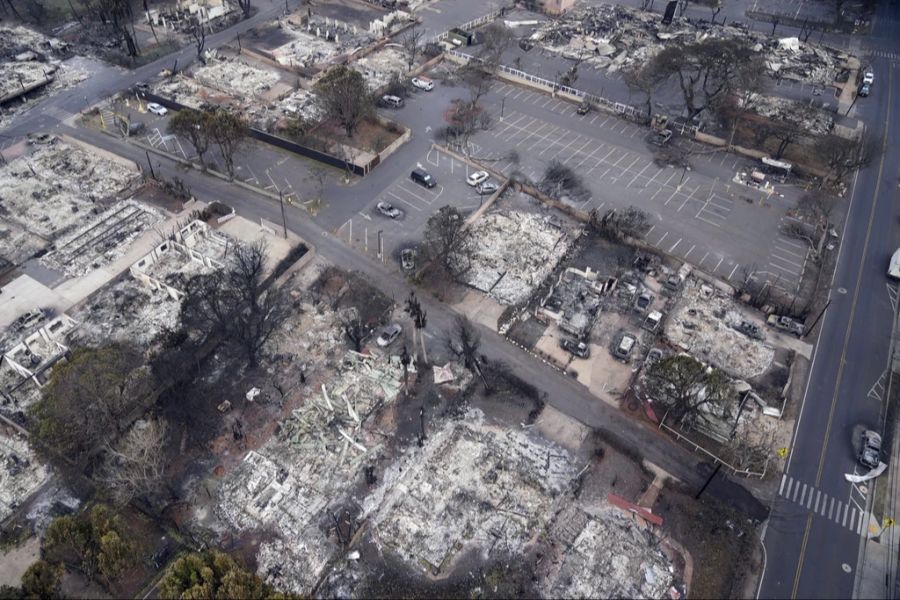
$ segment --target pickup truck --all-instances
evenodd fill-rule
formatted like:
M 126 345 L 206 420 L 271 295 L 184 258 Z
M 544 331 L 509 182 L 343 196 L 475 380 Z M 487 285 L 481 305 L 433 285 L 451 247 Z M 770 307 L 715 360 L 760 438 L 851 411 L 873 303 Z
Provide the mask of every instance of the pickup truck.
M 794 335 L 798 337 L 802 337 L 805 329 L 804 324 L 789 317 L 776 315 L 773 314 L 768 317 L 767 324 L 777 329 Z

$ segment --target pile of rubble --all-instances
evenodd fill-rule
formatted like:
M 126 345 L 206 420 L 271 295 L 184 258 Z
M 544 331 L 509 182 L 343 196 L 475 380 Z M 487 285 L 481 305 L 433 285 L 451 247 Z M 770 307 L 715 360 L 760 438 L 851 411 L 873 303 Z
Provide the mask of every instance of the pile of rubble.
M 423 448 L 412 448 L 404 458 L 388 467 L 379 486 L 363 502 L 364 514 L 370 517 L 375 541 L 386 544 L 412 566 L 427 567 L 434 575 L 451 570 L 454 558 L 468 549 L 476 549 L 487 559 L 494 552 L 517 555 L 542 530 L 551 519 L 576 475 L 578 466 L 568 451 L 543 439 L 534 437 L 520 430 L 511 430 L 488 424 L 479 410 L 471 410 L 461 420 L 447 423 L 428 438 Z
M 226 96 L 216 91 L 200 85 L 190 78 L 180 73 L 173 77 L 164 79 L 154 86 L 154 92 L 159 95 L 168 98 L 185 106 L 196 109 L 201 109 L 209 102 L 220 104 L 215 99 L 225 100 L 225 102 L 234 101 L 230 96 Z
M 372 42 L 373 38 L 355 26 L 332 19 L 315 16 L 309 20 L 305 15 L 301 17 L 294 16 L 279 23 L 282 34 L 292 40 L 270 50 L 276 61 L 285 65 L 312 68 L 324 66 L 337 56 L 367 45 Z
M 389 83 L 392 75 L 403 73 L 407 65 L 407 58 L 402 49 L 392 46 L 387 46 L 358 60 L 354 63 L 354 68 L 363 74 L 371 90 L 375 90 Z
M 354 483 L 365 465 L 374 460 L 381 451 L 382 436 L 366 428 L 369 416 L 380 406 L 395 399 L 401 387 L 403 370 L 396 357 L 373 357 L 352 352 L 346 354 L 333 381 L 321 387 L 321 393 L 308 396 L 279 427 L 278 434 L 257 451 L 249 453 L 243 462 L 222 485 L 216 511 L 231 526 L 240 529 L 264 527 L 272 528 L 280 538 L 265 545 L 257 558 L 260 573 L 280 589 L 308 595 L 336 547 L 323 534 L 317 524 L 328 506 L 341 499 Z
M 3 116 L 7 117 L 20 106 L 19 101 L 32 98 L 35 94 L 41 94 L 74 85 L 87 77 L 87 73 L 82 70 L 69 67 L 61 60 L 69 56 L 69 48 L 66 43 L 55 38 L 47 37 L 40 33 L 22 26 L 0 26 L 0 102 L 10 101 L 11 110 L 5 110 Z
M 125 277 L 103 288 L 70 314 L 80 325 L 70 337 L 73 346 L 92 346 L 113 341 L 128 342 L 144 346 L 150 345 L 159 333 L 166 329 L 176 329 L 180 321 L 180 304 L 164 291 L 148 288 L 133 278 Z
M 573 267 L 568 267 L 561 275 L 534 313 L 541 318 L 555 321 L 561 330 L 579 338 L 587 336 L 601 310 L 602 298 L 611 289 L 611 278 L 599 275 L 588 267 L 584 272 Z
M 574 241 L 574 236 L 545 217 L 535 213 L 512 211 L 503 211 L 486 214 L 472 226 L 472 246 L 469 257 L 460 257 L 462 262 L 471 266 L 462 276 L 465 283 L 492 296 L 501 304 L 516 305 L 525 301 L 553 270 Z
M 195 69 L 192 75 L 197 81 L 206 86 L 222 91 L 238 99 L 248 99 L 264 96 L 266 92 L 272 89 L 280 80 L 279 74 L 272 71 L 253 66 L 239 59 L 212 58 L 207 60 L 207 64 Z
M 54 249 L 40 259 L 43 264 L 70 277 L 80 277 L 111 263 L 123 255 L 133 241 L 163 220 L 162 215 L 153 208 L 132 200 L 128 200 L 109 208 L 92 221 L 73 231 L 57 239 L 54 244 Z
M 50 478 L 51 473 L 38 459 L 25 438 L 6 425 L 1 425 L 0 430 L 0 521 L 4 521 L 8 517 L 41 486 Z
M 744 26 L 712 24 L 707 21 L 682 18 L 675 19 L 671 25 L 663 25 L 661 14 L 619 5 L 602 4 L 577 8 L 556 21 L 547 21 L 531 36 L 532 40 L 541 43 L 546 50 L 574 60 L 584 60 L 598 68 L 617 71 L 646 63 L 669 42 L 689 43 L 712 37 L 728 39 L 740 38 L 746 40 L 754 50 L 767 58 L 767 64 L 772 75 L 822 85 L 832 85 L 846 56 L 836 50 L 801 42 L 796 38 L 776 40 L 762 33 L 748 29 Z
M 547 561 L 547 573 L 540 579 L 540 589 L 546 598 L 664 598 L 673 583 L 673 569 L 670 559 L 660 550 L 660 540 L 652 530 L 640 527 L 635 520 L 622 514 L 619 510 L 610 507 L 589 515 L 577 510 L 575 515 L 564 513 L 569 523 L 585 523 L 559 561 Z
M 277 105 L 277 108 L 283 117 L 294 118 L 302 117 L 306 122 L 318 122 L 325 116 L 314 93 L 303 89 L 298 89 L 282 99 Z
M 803 131 L 813 135 L 824 135 L 832 131 L 834 123 L 833 112 L 825 111 L 813 106 L 809 106 L 803 103 L 788 99 L 768 95 L 754 94 L 750 103 L 752 111 L 767 118 L 792 122 L 800 126 Z
M 39 146 L 32 154 L 22 156 L 0 168 L 0 210 L 7 218 L 17 221 L 24 229 L 48 239 L 53 239 L 96 220 L 98 213 L 125 193 L 139 179 L 139 174 L 118 163 L 87 152 L 79 148 L 58 141 L 51 144 Z
M 689 278 L 684 287 L 681 297 L 666 322 L 665 335 L 671 343 L 701 361 L 720 368 L 734 377 L 745 380 L 758 376 L 768 370 L 774 358 L 774 349 L 762 340 L 753 338 L 735 329 L 747 320 L 733 300 L 713 288 Z
M 46 242 L 39 236 L 26 230 L 22 225 L 6 219 L 4 214 L 4 218 L 0 218 L 0 271 L 8 266 L 19 265 L 36 254 L 40 250 L 46 246 Z

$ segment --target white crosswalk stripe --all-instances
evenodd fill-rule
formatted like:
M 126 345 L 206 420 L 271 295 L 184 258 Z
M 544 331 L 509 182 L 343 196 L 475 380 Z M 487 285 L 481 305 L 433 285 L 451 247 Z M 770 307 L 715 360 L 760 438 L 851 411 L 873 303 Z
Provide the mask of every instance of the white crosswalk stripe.
M 866 531 L 870 520 L 870 513 L 863 510 L 855 503 L 846 502 L 833 497 L 810 485 L 784 474 L 777 494 L 784 499 L 831 521 L 859 535 L 863 535 Z

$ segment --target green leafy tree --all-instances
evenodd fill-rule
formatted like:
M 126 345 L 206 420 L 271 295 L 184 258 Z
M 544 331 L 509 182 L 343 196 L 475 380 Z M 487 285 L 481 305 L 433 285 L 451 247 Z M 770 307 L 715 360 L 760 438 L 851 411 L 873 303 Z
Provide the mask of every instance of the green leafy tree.
M 48 528 L 44 540 L 44 549 L 48 557 L 58 559 L 77 567 L 86 576 L 107 586 L 124 572 L 136 564 L 138 560 L 139 547 L 128 533 L 121 518 L 104 505 L 95 505 L 88 510 L 73 516 L 66 516 L 55 519 Z
M 201 166 L 206 167 L 204 156 L 209 149 L 212 141 L 210 134 L 210 113 L 191 109 L 185 109 L 177 112 L 170 117 L 167 128 L 169 132 L 189 140 L 197 153 Z
M 727 375 L 719 369 L 705 365 L 696 359 L 686 354 L 678 354 L 661 359 L 650 368 L 647 378 L 647 390 L 653 398 L 662 402 L 668 407 L 670 419 L 679 424 L 696 417 L 706 405 L 719 403 L 733 394 L 733 387 Z
M 64 455 L 77 460 L 96 446 L 113 432 L 121 432 L 121 420 L 136 407 L 152 388 L 152 379 L 148 369 L 143 366 L 141 352 L 129 345 L 117 343 L 98 348 L 82 348 L 74 350 L 68 360 L 54 366 L 49 384 L 43 389 L 43 398 L 32 407 L 30 415 L 34 424 L 33 433 L 40 441 Z
M 358 126 L 363 120 L 373 114 L 374 108 L 372 96 L 368 89 L 365 79 L 361 73 L 342 65 L 331 68 L 316 84 L 317 96 L 323 112 L 331 118 L 339 122 L 345 130 L 347 136 L 351 137 Z
M 226 170 L 229 176 L 234 177 L 234 155 L 246 138 L 249 126 L 242 117 L 223 110 L 218 110 L 208 113 L 204 118 L 205 128 L 212 142 L 216 144 L 225 162 Z
M 178 558 L 168 569 L 160 583 L 161 597 L 165 599 L 212 599 L 217 600 L 244 599 L 249 600 L 275 597 L 272 588 L 266 584 L 254 573 L 246 569 L 229 556 L 216 550 L 209 550 L 202 553 L 192 553 Z
M 52 563 L 45 560 L 39 560 L 28 567 L 22 577 L 22 592 L 26 598 L 54 599 L 62 597 L 60 592 L 61 580 L 64 571 L 62 565 L 58 563 Z

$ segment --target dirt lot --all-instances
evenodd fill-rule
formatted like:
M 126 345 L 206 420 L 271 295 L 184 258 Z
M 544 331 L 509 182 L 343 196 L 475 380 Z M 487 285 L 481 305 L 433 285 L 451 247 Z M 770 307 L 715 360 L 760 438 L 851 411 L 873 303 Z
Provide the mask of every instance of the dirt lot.
M 752 548 L 758 541 L 756 527 L 739 512 L 706 497 L 694 501 L 692 493 L 667 487 L 662 490 L 653 511 L 664 519 L 663 531 L 681 543 L 693 558 L 693 578 L 691 583 L 690 598 L 728 598 L 741 597 L 745 578 L 758 571 L 759 565 L 747 564 L 753 555 Z

